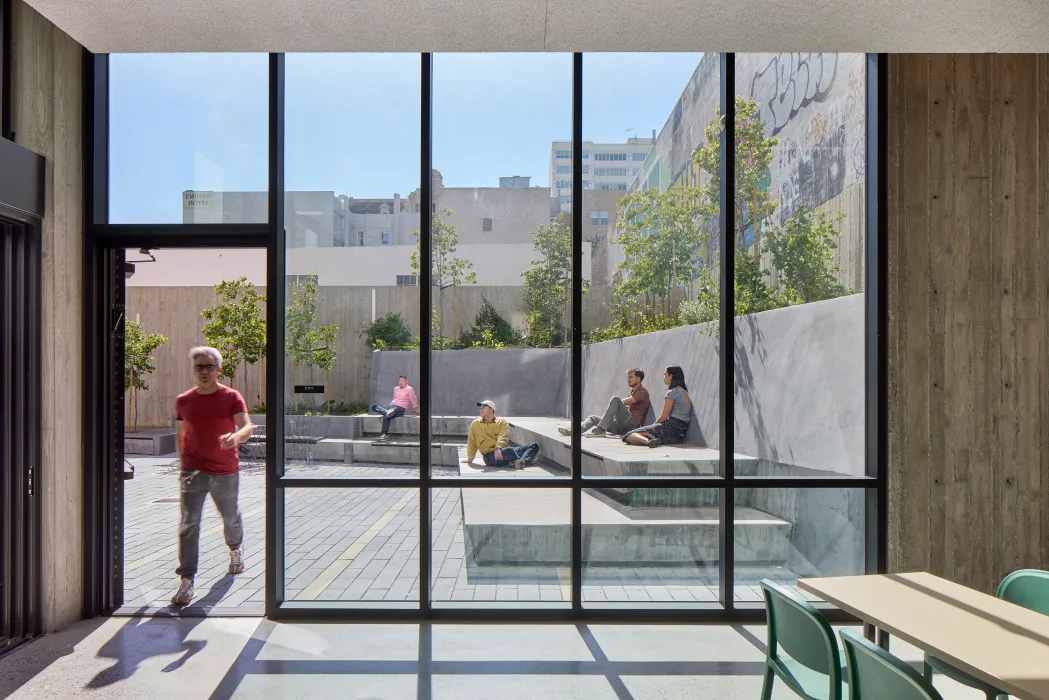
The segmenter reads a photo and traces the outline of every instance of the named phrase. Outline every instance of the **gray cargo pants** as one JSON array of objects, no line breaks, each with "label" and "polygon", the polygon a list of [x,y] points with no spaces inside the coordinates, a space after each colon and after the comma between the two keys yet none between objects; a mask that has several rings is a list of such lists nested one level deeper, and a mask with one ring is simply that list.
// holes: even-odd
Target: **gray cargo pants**
[{"label": "gray cargo pants", "polygon": [[239,473],[215,475],[193,470],[183,470],[180,475],[180,505],[181,515],[179,529],[179,566],[176,573],[179,577],[193,579],[198,567],[200,525],[205,499],[210,494],[223,522],[225,542],[231,550],[239,548],[243,540],[243,527],[241,514],[238,508]]}]

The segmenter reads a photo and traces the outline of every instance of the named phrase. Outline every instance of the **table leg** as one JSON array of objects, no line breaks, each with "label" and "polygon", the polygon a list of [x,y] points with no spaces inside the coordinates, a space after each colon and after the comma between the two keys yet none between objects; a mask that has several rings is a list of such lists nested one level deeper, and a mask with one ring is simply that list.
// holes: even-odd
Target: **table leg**
[{"label": "table leg", "polygon": [[882,629],[877,629],[877,645],[886,651],[889,651],[889,643],[890,637],[889,633]]},{"label": "table leg", "polygon": [[874,625],[870,623],[864,622],[863,627],[864,636],[869,641],[876,642],[878,646],[887,651],[889,650],[889,634],[884,630],[880,629],[876,629]]},{"label": "table leg", "polygon": [[871,623],[863,622],[863,632],[865,637],[868,641],[875,642],[875,627]]}]

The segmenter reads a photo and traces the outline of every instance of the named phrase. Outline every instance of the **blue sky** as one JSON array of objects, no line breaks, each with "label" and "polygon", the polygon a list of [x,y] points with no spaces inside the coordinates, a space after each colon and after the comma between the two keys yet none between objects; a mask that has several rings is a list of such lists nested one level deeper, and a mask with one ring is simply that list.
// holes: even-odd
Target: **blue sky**
[{"label": "blue sky", "polygon": [[[267,57],[263,54],[142,54],[110,56],[111,222],[179,223],[182,219],[182,191],[189,189],[228,191],[263,190],[267,188]],[[327,190],[360,198],[407,196],[419,183],[419,92],[420,60],[418,54],[288,54],[286,66],[286,187],[290,190]],[[497,186],[500,175],[531,175],[533,185],[548,185],[550,142],[571,138],[571,54],[435,54],[434,59],[433,159],[447,186]],[[661,129],[702,54],[654,54],[585,54],[584,59],[584,139],[602,142],[621,142],[631,135],[645,136]]]}]

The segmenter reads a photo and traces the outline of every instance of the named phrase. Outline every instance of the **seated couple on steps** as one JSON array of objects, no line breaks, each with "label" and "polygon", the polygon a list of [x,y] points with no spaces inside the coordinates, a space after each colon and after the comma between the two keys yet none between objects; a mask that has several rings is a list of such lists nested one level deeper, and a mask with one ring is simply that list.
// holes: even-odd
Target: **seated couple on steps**
[{"label": "seated couple on steps", "polygon": [[[681,367],[673,365],[666,368],[663,379],[667,387],[661,413],[654,423],[646,425],[645,421],[650,404],[649,394],[642,384],[645,375],[642,370],[636,368],[626,371],[627,386],[631,389],[629,396],[624,399],[617,396],[612,397],[603,416],[591,415],[580,424],[580,431],[587,437],[611,434],[619,436],[626,444],[653,447],[683,443],[691,417],[692,405]],[[571,428],[559,427],[558,432],[563,435],[571,435]]]}]

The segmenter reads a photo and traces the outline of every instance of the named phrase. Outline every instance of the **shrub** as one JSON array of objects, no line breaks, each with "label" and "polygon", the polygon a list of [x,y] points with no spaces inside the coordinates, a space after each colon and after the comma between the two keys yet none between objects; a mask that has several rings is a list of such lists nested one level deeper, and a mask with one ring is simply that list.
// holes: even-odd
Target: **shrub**
[{"label": "shrub", "polygon": [[483,299],[481,307],[477,314],[472,328],[460,336],[456,346],[463,348],[500,348],[510,346],[519,346],[523,344],[522,335],[495,308],[487,299]]},{"label": "shrub", "polygon": [[365,338],[368,345],[377,350],[391,350],[407,348],[412,342],[412,334],[401,314],[391,312],[373,322],[362,327],[359,333],[361,337]]}]

